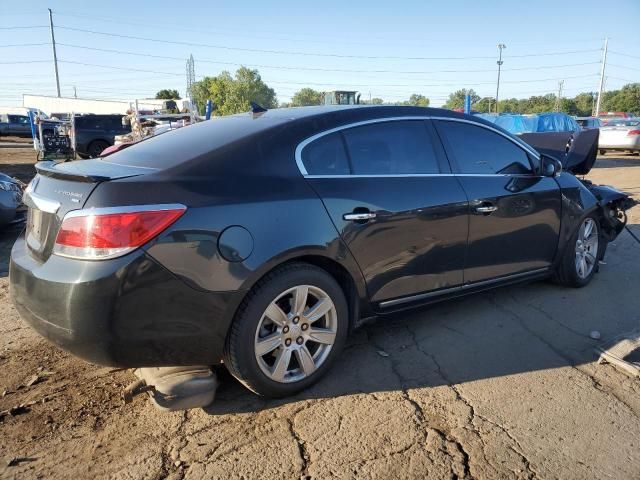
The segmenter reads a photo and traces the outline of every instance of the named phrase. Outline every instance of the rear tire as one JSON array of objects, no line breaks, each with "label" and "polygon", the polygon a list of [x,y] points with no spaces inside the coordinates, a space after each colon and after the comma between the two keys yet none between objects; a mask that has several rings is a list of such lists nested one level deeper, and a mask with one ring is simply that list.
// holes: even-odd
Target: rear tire
[{"label": "rear tire", "polygon": [[567,245],[560,263],[557,268],[554,277],[557,283],[571,287],[580,288],[588,285],[598,269],[598,262],[600,258],[600,250],[604,244],[604,239],[601,238],[599,224],[597,218],[593,215],[589,215],[582,220]]},{"label": "rear tire", "polygon": [[249,293],[239,308],[226,340],[224,355],[224,362],[230,373],[248,388],[259,395],[276,398],[294,394],[312,385],[326,373],[344,345],[347,335],[349,323],[347,301],[341,288],[331,275],[319,268],[305,263],[293,263],[278,268],[261,279]]},{"label": "rear tire", "polygon": [[94,158],[98,157],[102,152],[102,151],[110,146],[108,142],[101,140],[95,140],[89,144],[87,150],[89,157]]}]

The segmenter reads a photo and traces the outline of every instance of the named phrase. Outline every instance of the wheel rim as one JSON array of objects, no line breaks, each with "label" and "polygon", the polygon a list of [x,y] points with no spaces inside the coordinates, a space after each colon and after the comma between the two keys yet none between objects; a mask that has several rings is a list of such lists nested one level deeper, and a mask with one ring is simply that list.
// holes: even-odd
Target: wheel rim
[{"label": "wheel rim", "polygon": [[335,342],[337,330],[337,312],[334,304],[328,294],[318,287],[307,285],[299,285],[283,292],[271,302],[263,314],[256,330],[254,345],[255,357],[263,373],[272,380],[281,383],[289,383],[299,381],[311,375],[326,361]]},{"label": "wheel rim", "polygon": [[597,261],[598,247],[598,230],[595,221],[591,218],[587,218],[582,223],[578,232],[575,249],[575,263],[577,275],[583,279],[588,277],[593,270]]}]

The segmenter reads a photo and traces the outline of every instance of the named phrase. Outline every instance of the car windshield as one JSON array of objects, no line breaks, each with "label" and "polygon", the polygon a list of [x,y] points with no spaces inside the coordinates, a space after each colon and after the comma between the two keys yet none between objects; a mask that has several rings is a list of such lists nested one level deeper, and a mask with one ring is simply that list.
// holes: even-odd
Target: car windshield
[{"label": "car windshield", "polygon": [[636,126],[640,124],[640,120],[636,119],[629,119],[625,120],[613,120],[608,122],[608,126]]}]

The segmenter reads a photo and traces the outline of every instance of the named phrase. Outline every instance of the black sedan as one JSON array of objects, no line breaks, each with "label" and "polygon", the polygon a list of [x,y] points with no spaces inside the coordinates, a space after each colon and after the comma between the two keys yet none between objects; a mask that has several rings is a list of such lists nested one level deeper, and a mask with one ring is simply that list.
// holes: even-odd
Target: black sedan
[{"label": "black sedan", "polygon": [[630,199],[618,191],[579,180],[556,159],[542,154],[522,140],[485,121],[450,111],[412,107],[373,106],[289,108],[224,117],[167,133],[101,159],[57,164],[41,163],[24,197],[29,209],[28,227],[12,249],[10,275],[12,298],[20,313],[37,331],[70,352],[94,363],[124,367],[211,366],[222,363],[252,391],[269,396],[290,395],[316,382],[334,362],[350,330],[368,318],[521,281],[551,278],[566,286],[585,287],[597,271],[607,244],[621,231]]}]

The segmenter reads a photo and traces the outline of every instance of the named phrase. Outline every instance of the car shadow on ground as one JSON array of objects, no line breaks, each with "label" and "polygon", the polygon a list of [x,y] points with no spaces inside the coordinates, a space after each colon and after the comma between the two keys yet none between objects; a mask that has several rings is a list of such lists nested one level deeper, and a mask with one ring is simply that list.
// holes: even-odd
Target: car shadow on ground
[{"label": "car shadow on ground", "polygon": [[618,154],[615,158],[613,157],[608,158],[604,156],[599,156],[593,167],[594,169],[611,168],[636,167],[640,167],[640,157],[633,155],[626,155]]},{"label": "car shadow on ground", "polygon": [[[381,319],[354,332],[337,361],[318,384],[295,396],[277,400],[266,399],[249,392],[223,368],[218,369],[221,383],[214,403],[204,411],[213,415],[260,411],[299,401],[357,394],[456,384],[551,369],[584,365],[598,359],[594,348],[607,340],[640,326],[640,300],[635,293],[620,290],[620,284],[637,281],[640,268],[640,246],[624,232],[611,246],[607,263],[589,286],[581,289],[564,288],[546,281],[512,286]],[[603,339],[595,340],[590,337],[591,331],[598,331]],[[640,236],[640,226],[633,225],[634,232]]]}]

